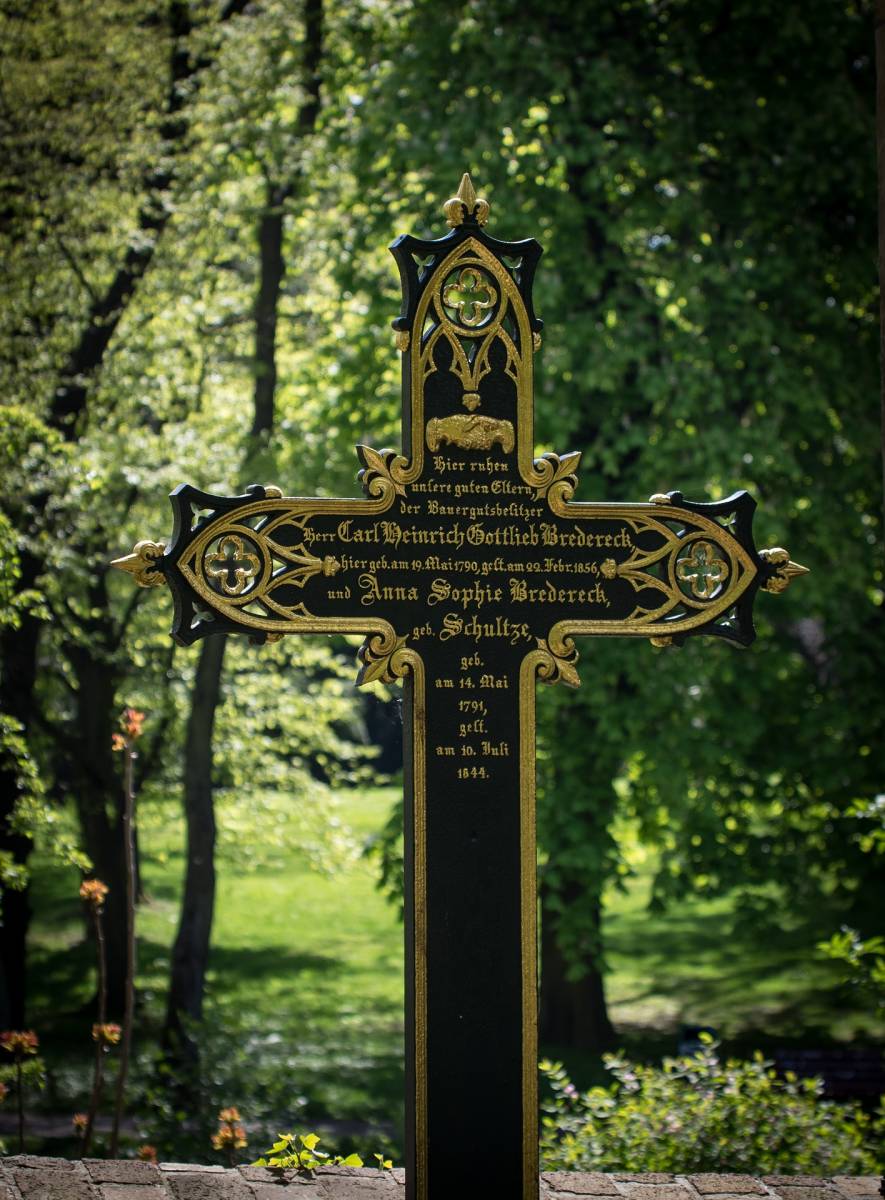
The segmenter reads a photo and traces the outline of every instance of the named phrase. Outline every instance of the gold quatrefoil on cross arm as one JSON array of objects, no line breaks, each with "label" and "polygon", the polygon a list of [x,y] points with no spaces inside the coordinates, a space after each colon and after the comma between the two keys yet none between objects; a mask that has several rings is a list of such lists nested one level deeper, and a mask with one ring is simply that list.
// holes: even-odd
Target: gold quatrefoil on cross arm
[{"label": "gold quatrefoil on cross arm", "polygon": [[261,569],[260,558],[246,550],[242,538],[236,535],[229,534],[222,537],[216,551],[206,557],[206,572],[216,589],[227,595],[241,595],[256,577]]},{"label": "gold quatrefoil on cross arm", "polygon": [[697,541],[692,544],[689,552],[677,560],[675,571],[677,579],[684,584],[688,584],[694,597],[705,600],[712,598],[728,575],[728,564],[716,555],[717,548],[713,543],[706,541]]},{"label": "gold quatrefoil on cross arm", "polygon": [[443,292],[443,302],[445,306],[457,312],[458,321],[466,327],[476,327],[484,321],[489,310],[493,308],[497,300],[497,292],[476,268],[466,267],[461,270],[456,282],[448,283]]}]

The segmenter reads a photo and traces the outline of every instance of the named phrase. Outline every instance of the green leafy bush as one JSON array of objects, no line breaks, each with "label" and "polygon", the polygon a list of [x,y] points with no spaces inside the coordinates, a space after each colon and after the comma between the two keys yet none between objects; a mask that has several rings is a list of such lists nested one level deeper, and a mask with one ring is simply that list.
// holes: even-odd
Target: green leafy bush
[{"label": "green leafy bush", "polygon": [[885,1162],[876,1149],[885,1131],[885,1109],[872,1116],[857,1105],[823,1100],[821,1080],[800,1080],[790,1074],[781,1079],[759,1053],[752,1061],[720,1060],[712,1040],[693,1057],[665,1059],[661,1067],[645,1066],[618,1056],[606,1056],[606,1065],[616,1082],[579,1093],[560,1064],[546,1061],[539,1064],[552,1092],[543,1105],[541,1148],[542,1169],[700,1172],[853,1174],[880,1173]]}]

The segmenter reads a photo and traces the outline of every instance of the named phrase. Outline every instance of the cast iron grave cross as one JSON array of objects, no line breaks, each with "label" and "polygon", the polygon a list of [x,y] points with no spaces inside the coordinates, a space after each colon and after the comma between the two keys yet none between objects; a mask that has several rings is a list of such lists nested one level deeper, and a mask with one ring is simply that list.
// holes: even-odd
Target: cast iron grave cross
[{"label": "cast iron grave cross", "polygon": [[172,495],[175,518],[171,546],[143,541],[118,564],[146,586],[167,581],[175,598],[174,638],[185,645],[212,633],[245,632],[261,643],[292,633],[364,633],[359,682],[405,680],[406,1193],[409,1200],[471,1200],[459,1151],[480,1141],[506,1197],[533,1200],[538,1196],[535,719],[535,679],[578,685],[573,635],[627,635],[666,644],[706,632],[746,645],[753,639],[752,606],[758,588],[780,592],[801,569],[782,548],[756,552],[750,531],[755,502],[743,491],[720,503],[693,504],[674,491],[641,504],[572,502],[579,454],[533,456],[533,359],[541,340],[530,291],[541,249],[536,241],[501,242],[483,231],[489,209],[466,177],[444,209],[452,231],[437,242],[402,236],[392,246],[403,284],[403,312],[393,323],[403,360],[403,453],[359,447],[365,500],[288,498],[277,488],[253,486],[241,497],[219,497],[182,484]]}]

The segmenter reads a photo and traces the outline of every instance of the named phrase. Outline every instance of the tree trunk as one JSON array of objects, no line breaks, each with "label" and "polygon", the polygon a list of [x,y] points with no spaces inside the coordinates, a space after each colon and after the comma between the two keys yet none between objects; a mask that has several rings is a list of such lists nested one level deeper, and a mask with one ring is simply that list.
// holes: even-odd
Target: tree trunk
[{"label": "tree trunk", "polygon": [[[62,370],[51,401],[48,423],[61,431],[66,440],[76,440],[79,420],[86,411],[89,391],[103,364],[109,343],[116,331],[138,285],[153,260],[159,240],[174,210],[168,199],[174,180],[174,157],[188,132],[182,110],[188,96],[192,96],[201,71],[209,61],[194,61],[189,53],[188,38],[194,33],[188,0],[170,0],[168,8],[169,31],[172,39],[169,85],[161,131],[166,144],[162,162],[144,173],[145,195],[138,213],[138,238],[132,238],[107,289],[92,301],[84,327]],[[244,10],[249,0],[228,0],[218,19],[224,21]],[[191,83],[190,91],[183,85]]]},{"label": "tree trunk", "polygon": [[611,1048],[615,1037],[608,1013],[605,994],[601,896],[615,856],[611,831],[617,800],[612,784],[620,766],[621,749],[600,723],[601,706],[623,700],[628,688],[622,677],[616,677],[605,691],[606,699],[585,693],[567,697],[555,692],[548,694],[538,732],[544,745],[551,750],[543,759],[543,786],[540,790],[538,826],[548,863],[540,871],[541,930],[540,1037],[560,1047],[598,1053]]},{"label": "tree trunk", "polygon": [[878,182],[878,240],[880,299],[880,397],[881,449],[883,476],[883,515],[885,515],[885,0],[876,0],[875,17],[875,50],[877,83],[876,106]]},{"label": "tree trunk", "polygon": [[[196,1062],[197,1048],[185,1027],[187,1020],[197,1021],[201,1017],[215,895],[214,845],[215,827],[212,787],[212,736],[216,709],[220,699],[225,636],[209,636],[201,646],[185,748],[185,803],[187,830],[187,864],[180,924],[173,953],[164,1037],[171,1056],[183,1065]],[[277,378],[276,343],[278,310],[284,271],[283,245],[284,223],[283,204],[294,185],[268,182],[265,207],[258,227],[259,277],[254,309],[255,337],[253,419],[244,467],[246,473],[259,439],[273,430]],[[306,95],[296,122],[301,135],[306,137],[314,128],[319,109],[323,24],[323,0],[306,0],[303,69]]]},{"label": "tree trunk", "polygon": [[171,1050],[191,1059],[195,1057],[195,1047],[186,1025],[188,1020],[199,1021],[201,1017],[215,896],[215,876],[214,853],[216,835],[212,783],[212,738],[215,716],[220,699],[226,635],[205,638],[201,646],[186,734],[184,795],[187,830],[187,865],[180,921],[172,956],[165,1036]]},{"label": "tree trunk", "polygon": [[[4,889],[0,898],[0,1027],[16,1029],[26,1028],[26,940],[31,912],[27,890]],[[0,637],[0,712],[19,722],[26,737],[32,725],[39,621],[25,616],[19,629],[5,628]],[[12,833],[7,825],[18,795],[17,775],[13,762],[0,761],[0,849],[11,854],[16,864],[25,866],[33,844],[27,839]],[[20,587],[30,590],[37,577],[37,563],[29,556],[22,555]]]},{"label": "tree trunk", "polygon": [[[614,1047],[615,1033],[607,1012],[603,975],[594,960],[588,963],[582,978],[576,981],[567,979],[567,963],[557,942],[553,921],[542,919],[541,942],[541,1000],[539,1031],[542,1042],[599,1054]],[[597,901],[593,907],[593,916],[597,929],[601,931],[601,908]],[[588,904],[586,895],[574,896],[575,903]]]},{"label": "tree trunk", "polygon": [[283,188],[268,188],[267,207],[260,217],[259,232],[260,278],[254,313],[255,327],[255,356],[254,411],[251,435],[254,439],[272,428],[277,377],[276,354],[276,339],[279,298],[284,269],[282,249],[283,235],[283,211],[281,206],[285,193]]}]

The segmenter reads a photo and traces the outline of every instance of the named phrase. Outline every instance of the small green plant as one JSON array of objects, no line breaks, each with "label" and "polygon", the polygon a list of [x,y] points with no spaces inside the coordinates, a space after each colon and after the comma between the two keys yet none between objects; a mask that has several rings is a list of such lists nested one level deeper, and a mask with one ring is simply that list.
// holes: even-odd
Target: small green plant
[{"label": "small green plant", "polygon": [[[302,1135],[287,1133],[278,1135],[278,1139],[268,1151],[252,1165],[276,1168],[284,1168],[311,1171],[321,1166],[341,1166],[362,1168],[366,1165],[356,1152],[346,1156],[327,1154],[317,1149],[321,1137],[313,1133]],[[373,1155],[379,1169],[392,1169],[392,1160],[386,1159],[379,1153]]]},{"label": "small green plant", "polygon": [[666,1059],[660,1067],[638,1064],[618,1056],[606,1056],[606,1065],[616,1082],[580,1094],[561,1064],[544,1060],[539,1066],[551,1090],[543,1106],[541,1156],[543,1170],[572,1170],[765,1173],[872,1174],[883,1170],[880,1147],[885,1126],[885,1111],[869,1115],[858,1105],[823,1100],[821,1080],[779,1077],[759,1053],[751,1061],[719,1060],[716,1043],[711,1038],[694,1057]]}]

